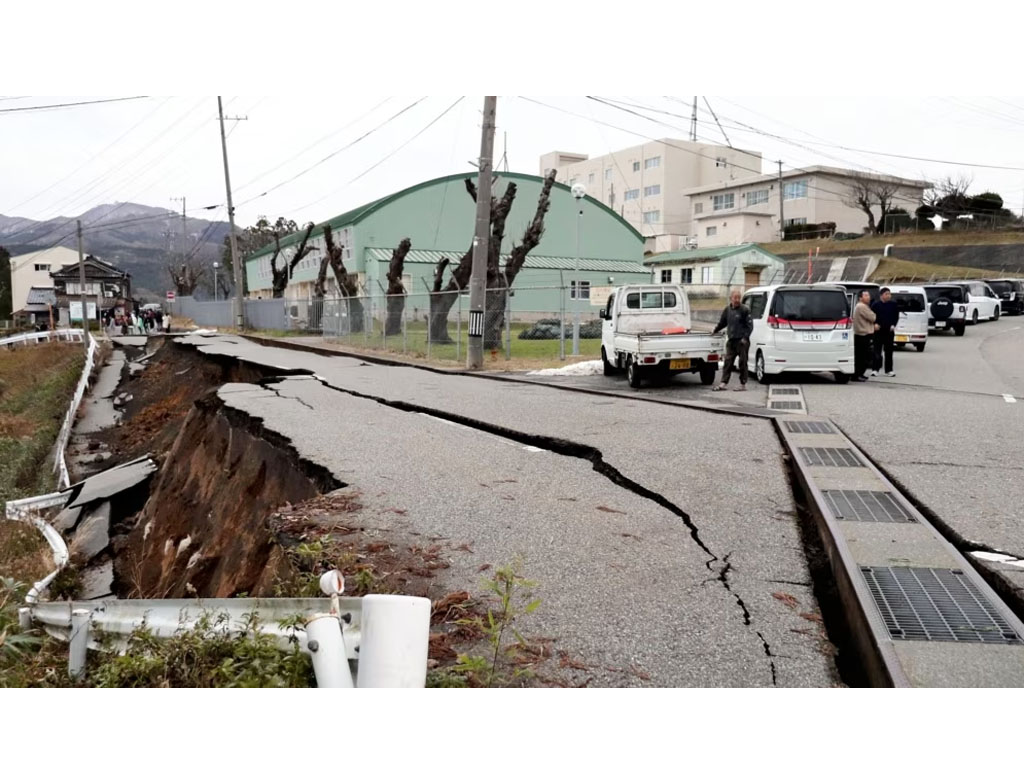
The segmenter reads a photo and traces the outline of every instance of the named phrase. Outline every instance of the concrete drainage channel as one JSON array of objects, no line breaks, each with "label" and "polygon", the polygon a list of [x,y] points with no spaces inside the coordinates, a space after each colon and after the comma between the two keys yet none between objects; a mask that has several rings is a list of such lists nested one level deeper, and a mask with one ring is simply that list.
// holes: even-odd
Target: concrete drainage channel
[{"label": "concrete drainage channel", "polygon": [[[766,417],[772,418],[793,472],[794,495],[804,499],[829,563],[831,578],[821,574],[815,579],[832,582],[816,586],[835,593],[840,619],[827,620],[834,643],[857,657],[851,684],[905,687],[1024,687],[1024,625],[963,556],[830,420],[809,417],[801,386],[774,385],[768,390]],[[260,344],[276,346],[272,341],[261,339]],[[392,361],[381,361],[387,365],[403,365]]]}]

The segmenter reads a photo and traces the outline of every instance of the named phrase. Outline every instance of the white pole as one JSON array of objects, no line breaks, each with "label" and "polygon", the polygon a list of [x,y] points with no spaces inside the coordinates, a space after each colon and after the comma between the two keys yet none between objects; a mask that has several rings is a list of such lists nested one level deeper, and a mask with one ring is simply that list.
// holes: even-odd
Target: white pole
[{"label": "white pole", "polygon": [[581,299],[580,262],[581,239],[580,234],[581,221],[583,212],[583,205],[582,200],[585,194],[585,187],[581,184],[576,184],[572,186],[571,192],[579,207],[576,218],[576,246],[575,267],[574,271],[575,283],[574,325],[572,343],[572,356],[579,356],[579,340],[581,316],[580,303]]},{"label": "white pole", "polygon": [[26,607],[22,607],[18,609],[19,627],[21,631],[27,631],[31,630],[31,609]]},{"label": "white pole", "polygon": [[85,671],[88,642],[89,626],[91,611],[84,609],[76,609],[71,612],[71,628],[68,672],[71,678],[78,678]]},{"label": "white pole", "polygon": [[420,688],[425,687],[430,623],[431,603],[427,598],[397,595],[369,595],[362,598],[360,654],[358,688]]},{"label": "white pole", "polygon": [[341,627],[338,617],[330,614],[316,614],[306,623],[307,647],[311,656],[318,688],[354,688]]}]

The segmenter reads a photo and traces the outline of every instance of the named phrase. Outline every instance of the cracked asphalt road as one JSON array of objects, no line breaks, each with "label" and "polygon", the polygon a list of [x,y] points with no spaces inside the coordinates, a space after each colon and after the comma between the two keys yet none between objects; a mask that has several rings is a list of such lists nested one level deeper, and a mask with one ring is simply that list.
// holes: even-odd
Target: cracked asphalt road
[{"label": "cracked asphalt road", "polygon": [[[228,384],[219,391],[228,405],[263,419],[267,428],[289,438],[302,456],[323,466],[372,500],[365,514],[379,526],[395,526],[393,508],[407,509],[408,525],[458,543],[472,541],[472,554],[452,550],[451,586],[478,590],[480,564],[505,562],[522,553],[545,606],[530,618],[529,631],[557,638],[555,645],[584,660],[595,685],[639,685],[645,681],[626,670],[640,668],[655,686],[828,686],[836,683],[833,661],[819,638],[815,602],[778,444],[769,421],[668,407],[638,400],[607,399],[518,383],[440,374],[265,347],[228,337],[182,339],[209,354],[225,355],[284,370],[315,373],[263,385]],[[798,602],[792,607],[772,593],[786,594]]]}]

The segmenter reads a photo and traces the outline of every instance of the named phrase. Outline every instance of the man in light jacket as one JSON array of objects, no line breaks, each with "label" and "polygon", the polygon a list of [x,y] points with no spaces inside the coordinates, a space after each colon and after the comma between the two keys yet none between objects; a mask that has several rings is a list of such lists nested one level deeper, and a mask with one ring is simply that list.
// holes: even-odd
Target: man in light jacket
[{"label": "man in light jacket", "polygon": [[876,316],[870,307],[870,292],[862,291],[853,312],[855,366],[854,381],[862,382],[868,380],[864,374],[872,360],[873,351],[872,346],[874,335],[879,328],[876,322]]}]

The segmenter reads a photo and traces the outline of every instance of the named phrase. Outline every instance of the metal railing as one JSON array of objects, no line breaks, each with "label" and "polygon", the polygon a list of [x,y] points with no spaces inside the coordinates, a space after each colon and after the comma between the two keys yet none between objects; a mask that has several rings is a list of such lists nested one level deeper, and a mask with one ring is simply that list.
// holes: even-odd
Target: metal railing
[{"label": "metal railing", "polygon": [[73,342],[82,343],[82,329],[58,329],[53,331],[29,332],[0,338],[0,347],[27,346],[56,341]]},{"label": "metal railing", "polygon": [[[90,333],[88,347],[84,366],[71,402],[65,416],[57,441],[55,449],[54,470],[58,477],[58,489],[62,490],[70,486],[70,481],[66,458],[66,451],[74,421],[75,416],[89,382],[89,378],[94,365],[97,346],[95,338]],[[81,340],[81,331],[79,331],[79,340]]]}]

